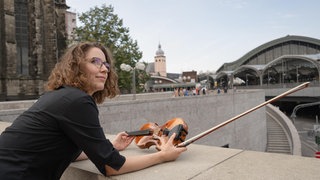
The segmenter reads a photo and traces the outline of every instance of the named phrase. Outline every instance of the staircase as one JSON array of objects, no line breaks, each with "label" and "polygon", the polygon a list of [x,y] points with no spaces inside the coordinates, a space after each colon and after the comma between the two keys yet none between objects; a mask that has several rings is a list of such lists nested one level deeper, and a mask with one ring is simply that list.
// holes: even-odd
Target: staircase
[{"label": "staircase", "polygon": [[291,154],[291,151],[289,142],[286,134],[282,127],[276,121],[269,117],[268,119],[267,117],[267,152],[274,153]]}]

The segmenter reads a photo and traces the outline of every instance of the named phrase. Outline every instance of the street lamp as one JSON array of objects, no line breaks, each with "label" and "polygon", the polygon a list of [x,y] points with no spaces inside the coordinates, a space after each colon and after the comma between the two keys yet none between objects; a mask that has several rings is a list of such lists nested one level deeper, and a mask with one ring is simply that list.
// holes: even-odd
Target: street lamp
[{"label": "street lamp", "polygon": [[189,82],[191,78],[190,76],[183,76],[182,80],[183,78],[183,82]]},{"label": "street lamp", "polygon": [[183,76],[182,80],[183,78],[183,82],[186,82],[186,76]]},{"label": "street lamp", "polygon": [[133,100],[137,99],[136,98],[136,88],[135,75],[135,71],[136,69],[140,70],[144,70],[145,68],[145,64],[141,62],[137,62],[135,65],[135,67],[131,67],[130,65],[123,63],[120,65],[120,69],[124,71],[128,72],[132,71],[132,88]]}]

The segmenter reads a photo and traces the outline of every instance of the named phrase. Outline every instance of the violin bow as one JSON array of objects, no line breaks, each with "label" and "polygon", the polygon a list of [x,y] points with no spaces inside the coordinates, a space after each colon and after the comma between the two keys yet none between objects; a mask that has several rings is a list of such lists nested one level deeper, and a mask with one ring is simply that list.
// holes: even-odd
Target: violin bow
[{"label": "violin bow", "polygon": [[266,105],[283,97],[293,93],[297,91],[301,90],[309,86],[310,82],[306,82],[304,83],[299,85],[271,99],[267,101],[240,114],[228,120],[201,133],[181,143],[176,146],[179,147],[185,147],[199,139],[222,127],[249,113],[250,113]]}]

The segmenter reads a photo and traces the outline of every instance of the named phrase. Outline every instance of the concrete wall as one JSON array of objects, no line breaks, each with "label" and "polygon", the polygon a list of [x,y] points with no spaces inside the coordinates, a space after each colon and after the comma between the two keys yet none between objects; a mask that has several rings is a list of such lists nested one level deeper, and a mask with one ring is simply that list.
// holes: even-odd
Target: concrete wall
[{"label": "concrete wall", "polygon": [[[184,119],[188,125],[189,129],[188,139],[213,127],[264,102],[264,91],[255,91],[251,90],[225,94],[200,96],[180,97],[175,98],[168,94],[159,98],[154,93],[154,98],[150,98],[150,94],[147,95],[147,99],[140,97],[135,100],[117,100],[107,101],[103,104],[99,106],[100,112],[100,118],[101,124],[107,134],[115,134],[121,131],[126,131],[137,130],[144,124],[148,122],[155,122],[161,125],[172,118],[179,117]],[[266,117],[265,106],[217,130],[195,142],[197,144],[201,144],[218,146],[229,145],[230,148],[254,150],[255,151],[265,151],[267,139],[266,138]],[[21,101],[14,106],[13,102],[4,102],[0,103],[0,107],[7,110],[0,110],[0,120],[11,122],[29,105],[35,101],[24,101],[28,105],[23,106]],[[18,107],[17,109],[3,108],[5,103],[13,107]]]}]

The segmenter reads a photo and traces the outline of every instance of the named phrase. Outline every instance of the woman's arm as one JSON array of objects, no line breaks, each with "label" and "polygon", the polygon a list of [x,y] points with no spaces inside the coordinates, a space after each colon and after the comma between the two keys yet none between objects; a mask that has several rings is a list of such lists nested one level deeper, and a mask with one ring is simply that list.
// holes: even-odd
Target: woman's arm
[{"label": "woman's arm", "polygon": [[181,153],[187,150],[186,147],[177,147],[173,145],[173,142],[175,135],[174,133],[169,139],[165,137],[160,137],[160,145],[156,146],[158,147],[160,151],[156,152],[156,153],[138,156],[136,156],[126,157],[126,160],[124,164],[118,171],[106,165],[105,167],[108,176],[113,175],[119,174],[123,174],[129,172],[140,170],[154,165],[169,161],[172,161],[178,158]]},{"label": "woman's arm", "polygon": [[[119,151],[123,150],[129,146],[132,141],[133,141],[134,137],[132,135],[131,137],[126,134],[128,133],[122,132],[118,134],[117,135],[115,139],[114,139],[112,143],[114,147],[115,148]],[[88,159],[87,155],[82,151],[80,155],[79,155],[75,161],[86,160]]]}]

